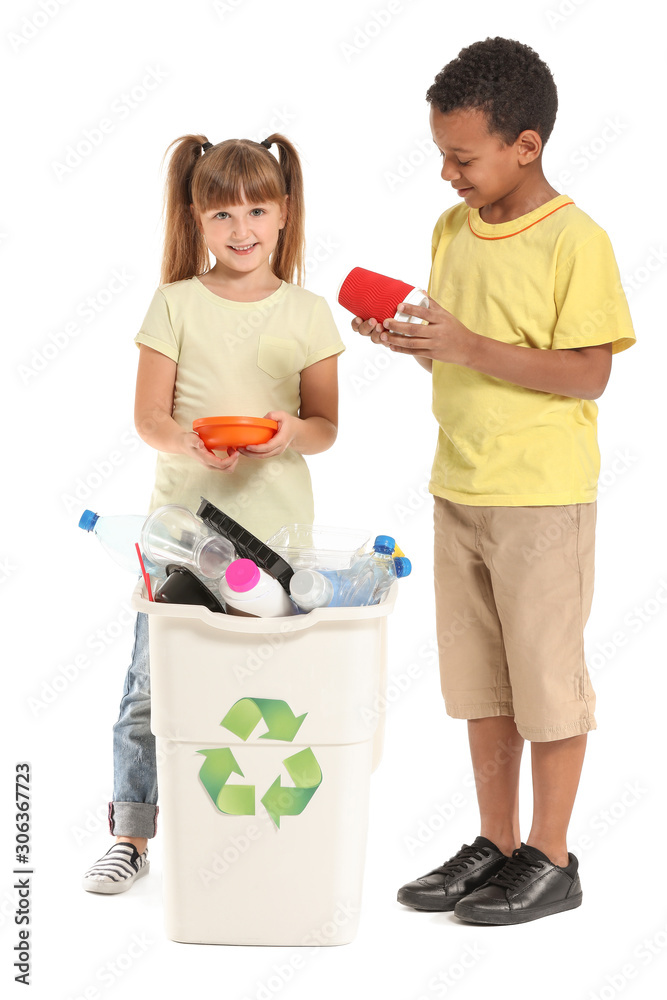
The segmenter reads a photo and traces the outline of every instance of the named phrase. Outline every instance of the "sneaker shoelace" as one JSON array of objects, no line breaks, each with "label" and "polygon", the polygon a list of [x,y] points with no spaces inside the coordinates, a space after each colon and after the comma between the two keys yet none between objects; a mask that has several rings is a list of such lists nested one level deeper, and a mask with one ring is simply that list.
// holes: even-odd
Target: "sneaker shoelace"
[{"label": "sneaker shoelace", "polygon": [[506,888],[515,889],[531,875],[538,872],[545,867],[545,863],[530,855],[521,848],[517,848],[513,853],[511,857],[497,874],[488,881]]},{"label": "sneaker shoelace", "polygon": [[430,874],[440,873],[445,874],[457,874],[469,867],[474,866],[475,862],[491,856],[491,851],[487,848],[464,844],[459,852],[441,866],[433,870]]}]

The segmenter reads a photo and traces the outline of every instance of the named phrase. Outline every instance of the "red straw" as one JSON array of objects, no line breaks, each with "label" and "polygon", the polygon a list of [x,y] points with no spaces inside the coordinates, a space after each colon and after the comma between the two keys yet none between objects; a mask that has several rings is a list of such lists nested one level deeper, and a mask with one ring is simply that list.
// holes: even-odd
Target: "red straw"
[{"label": "red straw", "polygon": [[139,543],[135,543],[135,546],[140,564],[144,581],[147,589],[149,601],[153,601],[154,600],[151,589],[150,578],[146,570],[140,549]]}]

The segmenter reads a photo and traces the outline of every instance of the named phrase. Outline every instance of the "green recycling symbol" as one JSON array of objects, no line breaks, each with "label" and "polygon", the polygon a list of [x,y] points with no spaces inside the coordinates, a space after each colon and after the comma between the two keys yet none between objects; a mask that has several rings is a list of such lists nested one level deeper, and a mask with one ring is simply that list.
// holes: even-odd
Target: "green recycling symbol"
[{"label": "green recycling symbol", "polygon": [[[279,775],[260,800],[278,829],[281,816],[301,814],[322,782],[322,772],[311,748],[306,748],[282,761],[295,787],[283,786]],[[268,729],[259,738],[292,742],[308,713],[296,717],[287,703],[278,699],[243,698],[237,701],[226,714],[220,724],[243,740],[247,740],[262,718]],[[198,773],[203,785],[218,810],[226,815],[255,815],[255,785],[226,785],[232,773],[245,777],[230,748],[224,747],[196,751],[206,757]]]}]

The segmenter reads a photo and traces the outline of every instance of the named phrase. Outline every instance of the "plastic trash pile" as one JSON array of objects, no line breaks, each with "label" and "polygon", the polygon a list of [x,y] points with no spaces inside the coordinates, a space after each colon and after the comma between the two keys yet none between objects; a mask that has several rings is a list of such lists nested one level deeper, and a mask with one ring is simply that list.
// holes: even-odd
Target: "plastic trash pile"
[{"label": "plastic trash pile", "polygon": [[203,497],[197,514],[181,505],[165,505],[148,516],[101,516],[87,509],[80,518],[79,527],[95,534],[109,555],[122,567],[134,573],[143,572],[148,598],[157,602],[203,605],[213,612],[264,617],[278,617],[309,612],[317,608],[366,606],[380,603],[396,579],[408,576],[412,566],[389,535],[378,535],[369,551],[368,532],[299,524],[286,525],[264,542]]}]

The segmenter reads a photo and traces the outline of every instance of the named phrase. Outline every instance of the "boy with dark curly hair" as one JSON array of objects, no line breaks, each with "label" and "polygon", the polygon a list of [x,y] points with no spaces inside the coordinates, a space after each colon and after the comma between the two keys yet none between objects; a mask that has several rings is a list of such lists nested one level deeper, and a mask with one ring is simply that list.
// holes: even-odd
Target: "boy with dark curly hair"
[{"label": "boy with dark curly hair", "polygon": [[[597,400],[608,382],[612,355],[630,347],[636,339],[608,235],[565,194],[559,194],[543,175],[542,152],[554,126],[558,94],[549,68],[528,45],[499,37],[471,44],[441,70],[427,93],[433,138],[443,158],[441,175],[463,201],[441,215],[434,230],[428,308],[401,304],[398,309],[428,322],[428,326],[355,318],[352,328],[397,352],[413,355],[433,376],[433,412],[440,427],[429,490],[434,494],[436,616],[442,688],[448,715],[466,720],[481,821],[480,835],[442,865],[398,890],[398,901],[420,910],[451,910],[466,922],[515,924],[579,906],[583,899],[576,857],[568,852],[566,836],[582,767],[588,731],[595,729],[595,698],[584,659],[583,631],[592,603],[597,485],[600,461],[596,430]],[[520,759],[525,738],[531,742],[533,819],[525,844],[520,838],[518,798]]]}]

